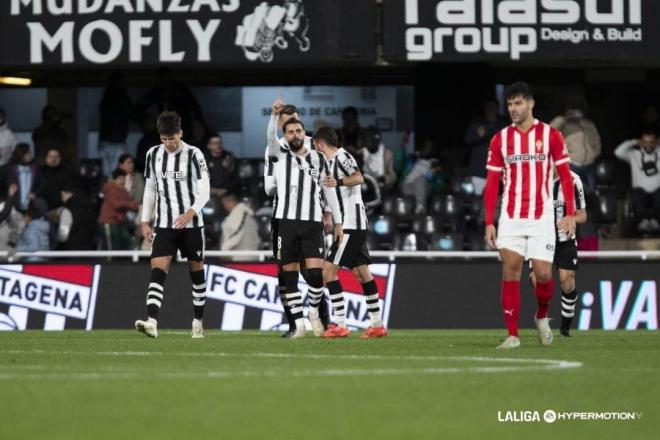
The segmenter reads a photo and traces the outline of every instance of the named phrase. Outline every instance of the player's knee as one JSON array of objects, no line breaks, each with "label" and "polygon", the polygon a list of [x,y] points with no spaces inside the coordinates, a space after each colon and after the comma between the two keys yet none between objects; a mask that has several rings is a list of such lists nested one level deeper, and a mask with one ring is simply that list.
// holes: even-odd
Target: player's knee
[{"label": "player's knee", "polygon": [[323,288],[323,274],[322,269],[318,268],[311,268],[313,269],[308,269],[308,273],[307,282],[309,286],[316,288]]},{"label": "player's knee", "polygon": [[162,286],[165,282],[167,275],[167,273],[163,270],[159,268],[152,268],[150,280],[151,283],[156,283]]},{"label": "player's knee", "polygon": [[520,268],[508,266],[504,266],[503,269],[503,277],[505,281],[516,281],[520,280],[522,270]]},{"label": "player's knee", "polygon": [[551,271],[550,270],[540,269],[542,270],[535,271],[535,273],[536,279],[538,283],[547,283],[552,277]]},{"label": "player's knee", "polygon": [[191,270],[190,273],[190,278],[193,284],[196,285],[200,285],[205,283],[204,272],[203,270]]},{"label": "player's knee", "polygon": [[283,276],[285,285],[285,289],[286,293],[294,293],[298,291],[299,272],[295,271],[284,271]]},{"label": "player's knee", "polygon": [[337,271],[334,265],[326,262],[324,265],[322,272],[323,279],[325,283],[332,281],[336,278],[337,272]]},{"label": "player's knee", "polygon": [[575,288],[575,279],[573,275],[563,275],[560,280],[561,290],[566,293],[572,292]]}]

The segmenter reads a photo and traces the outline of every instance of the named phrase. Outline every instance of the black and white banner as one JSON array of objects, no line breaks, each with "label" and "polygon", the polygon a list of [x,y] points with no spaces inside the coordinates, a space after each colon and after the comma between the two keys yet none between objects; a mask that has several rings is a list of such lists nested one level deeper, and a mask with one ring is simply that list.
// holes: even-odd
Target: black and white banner
[{"label": "black and white banner", "polygon": [[[0,5],[0,61],[5,67],[34,65],[60,67],[84,65],[143,66],[167,64],[191,66],[205,65],[218,66],[269,64],[299,65],[334,62],[369,63],[375,59],[376,47],[374,32],[368,25],[375,23],[375,3],[369,0],[339,0],[327,1],[305,0],[1,0]],[[344,45],[348,36],[354,44]]]},{"label": "black and white banner", "polygon": [[387,60],[409,62],[438,61],[538,60],[547,62],[554,60],[635,60],[646,61],[660,57],[660,2],[645,0],[389,0],[384,3],[384,55]]},{"label": "black and white banner", "polygon": [[66,328],[83,328],[89,330],[93,327],[100,266],[82,265],[1,265],[0,270],[0,330],[24,330],[28,328],[42,328],[46,330],[62,330]]}]

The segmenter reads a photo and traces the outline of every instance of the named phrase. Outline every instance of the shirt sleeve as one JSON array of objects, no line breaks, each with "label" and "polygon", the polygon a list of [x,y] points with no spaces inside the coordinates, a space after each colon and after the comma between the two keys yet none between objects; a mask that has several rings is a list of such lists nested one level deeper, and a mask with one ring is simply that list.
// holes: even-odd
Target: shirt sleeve
[{"label": "shirt sleeve", "polygon": [[504,159],[502,155],[501,146],[501,135],[498,133],[491,139],[486,167],[488,171],[499,173],[503,172],[504,163]]},{"label": "shirt sleeve", "polygon": [[586,209],[586,200],[583,185],[578,175],[574,175],[574,183],[575,201],[576,209]]},{"label": "shirt sleeve", "polygon": [[338,165],[342,171],[346,176],[350,176],[356,172],[360,171],[356,161],[350,153],[346,153],[339,158],[338,159]]},{"label": "shirt sleeve", "polygon": [[561,165],[565,163],[570,163],[570,158],[563,135],[559,131],[555,129],[551,129],[550,138],[550,154],[553,159],[555,166]]},{"label": "shirt sleeve", "polygon": [[195,175],[196,180],[209,179],[209,174],[207,165],[204,157],[202,153],[197,150],[193,154],[193,163]]},{"label": "shirt sleeve", "polygon": [[274,171],[274,164],[273,160],[269,157],[268,153],[268,149],[266,149],[264,160],[264,187],[265,193],[269,196],[274,196],[276,192],[276,181]]}]

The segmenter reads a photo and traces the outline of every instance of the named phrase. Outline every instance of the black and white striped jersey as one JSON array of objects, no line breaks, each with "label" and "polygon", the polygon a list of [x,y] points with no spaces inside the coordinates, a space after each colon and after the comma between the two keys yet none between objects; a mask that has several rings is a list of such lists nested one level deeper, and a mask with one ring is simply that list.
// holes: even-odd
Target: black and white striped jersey
[{"label": "black and white striped jersey", "polygon": [[[152,147],[147,153],[145,165],[145,193],[144,202],[146,206],[149,200],[147,196],[149,191],[155,192],[155,215],[154,228],[173,228],[175,219],[192,207],[198,214],[186,225],[186,228],[203,227],[203,221],[201,211],[208,199],[209,174],[203,153],[196,147],[183,143],[177,151],[170,153],[163,144]],[[150,214],[150,207],[144,206],[143,210]],[[144,218],[148,216],[144,211],[142,221],[149,221]]]},{"label": "black and white striped jersey", "polygon": [[[553,184],[554,208],[555,220],[556,236],[558,242],[564,242],[569,240],[569,237],[565,234],[560,232],[557,227],[557,223],[563,219],[565,214],[565,202],[559,178],[553,178]],[[581,209],[586,209],[586,201],[582,182],[579,175],[571,171],[571,175],[574,183],[575,207],[576,210]]]},{"label": "black and white striped jersey", "polygon": [[[292,152],[285,143],[281,142],[277,137],[277,118],[271,117],[268,129],[268,143],[267,154],[276,187],[275,196],[277,200],[273,215],[277,219],[323,222],[324,197],[332,212],[335,223],[341,223],[340,209],[334,191],[323,186],[323,180],[328,174],[328,165],[322,153],[304,146],[305,153],[301,155]],[[268,167],[265,172],[269,172]]]},{"label": "black and white striped jersey", "polygon": [[[343,219],[343,228],[347,230],[367,230],[369,227],[365,207],[362,198],[361,184],[352,186],[336,186],[335,189]],[[357,163],[351,154],[342,148],[339,148],[328,162],[330,173],[336,180],[345,178],[353,174],[359,170]]]}]

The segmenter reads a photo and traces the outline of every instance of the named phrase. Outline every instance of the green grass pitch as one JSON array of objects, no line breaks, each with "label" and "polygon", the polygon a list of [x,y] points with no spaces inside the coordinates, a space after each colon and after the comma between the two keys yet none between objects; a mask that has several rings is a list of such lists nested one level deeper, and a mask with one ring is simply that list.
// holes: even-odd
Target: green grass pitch
[{"label": "green grass pitch", "polygon": [[[0,332],[0,439],[310,439],[517,439],[660,439],[660,336],[656,331],[576,332],[570,340],[556,336],[554,346],[540,347],[533,330],[522,331],[522,349],[505,352],[494,351],[504,332],[500,331],[393,331],[386,339],[361,341],[355,332],[345,340],[324,340],[311,337],[301,340],[282,340],[276,333],[207,331],[206,340],[191,340],[188,331],[163,331],[155,341],[133,331]],[[585,412],[608,411],[642,413],[642,419],[623,421],[543,421],[543,414],[548,408],[560,412]],[[508,411],[539,411],[542,421],[498,422]]]}]

